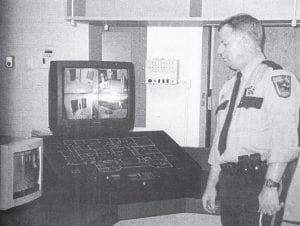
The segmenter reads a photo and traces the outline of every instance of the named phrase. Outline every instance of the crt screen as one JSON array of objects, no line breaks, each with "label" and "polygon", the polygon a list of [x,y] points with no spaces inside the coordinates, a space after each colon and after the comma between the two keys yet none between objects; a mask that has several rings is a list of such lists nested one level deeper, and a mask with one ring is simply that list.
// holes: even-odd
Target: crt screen
[{"label": "crt screen", "polygon": [[126,69],[112,69],[90,68],[64,68],[64,89],[63,94],[64,110],[64,118],[73,120],[90,119],[121,119],[127,117],[128,105],[128,73]]}]

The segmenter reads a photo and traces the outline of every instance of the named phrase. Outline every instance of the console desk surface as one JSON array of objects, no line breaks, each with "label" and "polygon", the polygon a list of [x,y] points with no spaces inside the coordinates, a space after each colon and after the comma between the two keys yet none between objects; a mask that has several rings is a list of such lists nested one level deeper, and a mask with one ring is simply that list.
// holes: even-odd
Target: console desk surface
[{"label": "console desk surface", "polygon": [[[53,179],[51,169],[44,163],[44,175],[43,192],[42,197],[27,204],[4,211],[0,211],[0,226],[14,226],[18,225],[27,226],[53,226],[87,226],[100,225],[107,226],[112,225],[121,220],[134,218],[186,212],[193,213],[205,213],[202,207],[200,199],[186,198],[170,200],[166,200],[143,203],[135,203],[118,205],[110,203],[97,203],[94,193],[87,190],[82,190],[81,186],[74,184],[66,184]],[[207,154],[201,155],[196,153],[200,150],[188,149],[187,152],[202,162],[204,157],[205,159]],[[203,170],[203,185],[205,185],[207,176],[207,171]]]}]

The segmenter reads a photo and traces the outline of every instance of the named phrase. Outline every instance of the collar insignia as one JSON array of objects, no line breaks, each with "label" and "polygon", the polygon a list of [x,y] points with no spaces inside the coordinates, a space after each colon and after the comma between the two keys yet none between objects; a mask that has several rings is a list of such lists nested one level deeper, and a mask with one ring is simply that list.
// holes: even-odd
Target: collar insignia
[{"label": "collar insignia", "polygon": [[254,95],[255,91],[256,88],[253,86],[248,86],[250,87],[246,88],[246,96],[249,96]]}]

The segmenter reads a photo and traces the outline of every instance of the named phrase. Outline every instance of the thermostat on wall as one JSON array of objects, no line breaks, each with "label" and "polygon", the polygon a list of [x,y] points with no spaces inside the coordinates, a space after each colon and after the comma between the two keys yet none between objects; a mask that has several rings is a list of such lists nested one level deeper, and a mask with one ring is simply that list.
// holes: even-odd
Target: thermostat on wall
[{"label": "thermostat on wall", "polygon": [[179,60],[173,59],[157,59],[149,60],[150,59],[146,60],[146,66],[145,79],[146,83],[151,84],[172,84],[170,85],[178,84],[179,66]]},{"label": "thermostat on wall", "polygon": [[40,68],[48,69],[50,65],[50,61],[54,54],[54,47],[49,46],[42,48],[41,61]]}]

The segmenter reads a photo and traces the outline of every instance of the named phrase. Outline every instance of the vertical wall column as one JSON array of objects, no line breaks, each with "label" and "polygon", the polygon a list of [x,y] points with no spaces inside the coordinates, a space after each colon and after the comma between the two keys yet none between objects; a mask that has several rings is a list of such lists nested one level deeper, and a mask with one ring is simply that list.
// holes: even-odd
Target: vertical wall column
[{"label": "vertical wall column", "polygon": [[200,111],[201,75],[202,45],[202,27],[148,27],[147,34],[147,59],[175,59],[179,60],[179,82],[177,85],[155,84],[156,85],[148,84],[146,94],[146,125],[147,129],[160,130],[166,131],[179,145],[184,146],[198,147],[200,133],[199,129]]}]

